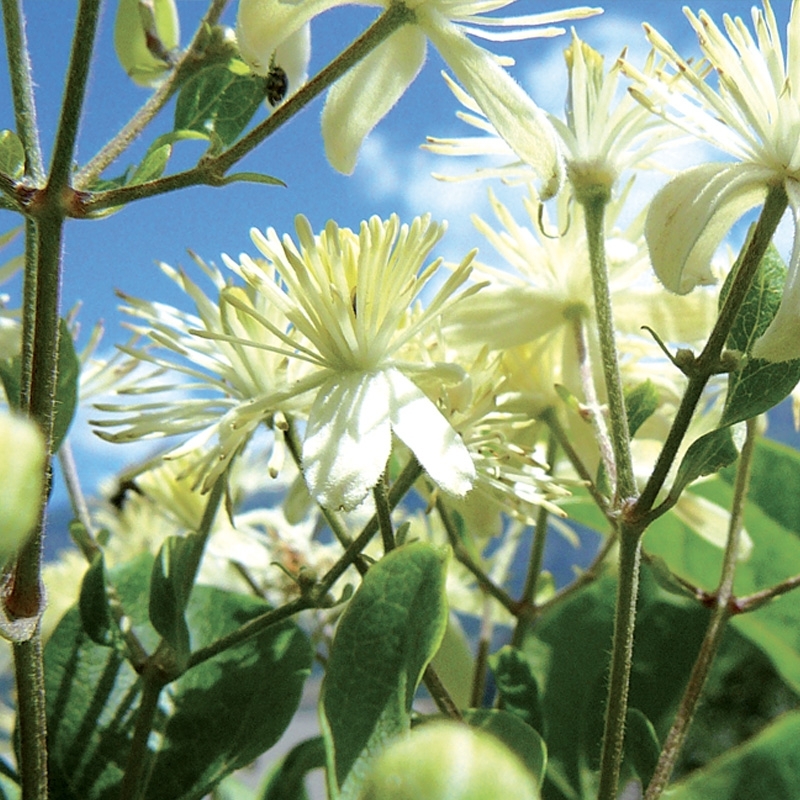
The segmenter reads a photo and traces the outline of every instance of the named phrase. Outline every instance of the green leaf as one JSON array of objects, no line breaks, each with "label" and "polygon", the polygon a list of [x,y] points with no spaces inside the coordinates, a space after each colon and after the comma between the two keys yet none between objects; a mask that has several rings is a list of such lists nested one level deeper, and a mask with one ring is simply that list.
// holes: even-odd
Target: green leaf
[{"label": "green leaf", "polygon": [[174,128],[199,131],[206,134],[215,136],[223,147],[231,145],[244,129],[266,96],[266,78],[249,74],[245,75],[236,74],[224,64],[213,64],[200,71],[182,87],[176,104]]},{"label": "green leaf", "polygon": [[[543,797],[582,797],[587,770],[597,768],[602,737],[609,654],[612,639],[616,582],[613,576],[605,576],[576,591],[540,619],[521,647],[540,688],[540,700],[547,745],[547,777]],[[682,692],[707,624],[708,612],[694,601],[662,592],[644,564],[637,613],[637,633],[629,702],[652,720],[659,735],[663,736],[672,720],[676,703]]]},{"label": "green leaf", "polygon": [[[795,449],[768,439],[761,439],[756,443],[751,466],[751,474],[748,493],[748,500],[754,503],[774,521],[788,530],[800,535],[800,492],[796,491],[800,483],[800,453]],[[735,480],[735,470],[729,469],[721,471],[721,476],[725,482],[732,486]]]},{"label": "green leaf", "polygon": [[[147,800],[198,800],[214,788],[227,774],[252,762],[278,740],[296,712],[313,656],[306,636],[289,621],[273,625],[256,636],[193,667],[163,689],[151,742],[152,775]],[[64,616],[46,644],[44,656],[51,800],[104,800],[118,797],[141,694],[141,679],[116,649],[99,646],[85,633],[77,607]],[[262,601],[200,584],[193,589],[186,616],[193,643],[206,647],[270,608]],[[148,554],[109,574],[134,631],[146,650],[152,652],[161,638],[148,622],[149,584],[154,561]]]},{"label": "green leaf", "polygon": [[654,772],[660,755],[661,749],[655,730],[651,722],[639,709],[629,708],[627,713],[625,738],[624,742],[625,756],[634,769],[644,786],[647,786]]},{"label": "green leaf", "polygon": [[0,172],[13,179],[18,180],[24,175],[25,165],[25,155],[22,143],[17,134],[9,130],[2,130],[0,133]]},{"label": "green leaf", "polygon": [[[760,480],[753,487],[754,493],[745,507],[744,526],[753,542],[752,552],[748,560],[738,563],[733,592],[739,597],[767,588],[800,573],[800,540],[796,532],[788,530],[759,507],[757,500],[763,495],[768,496],[769,475],[777,474],[780,461],[770,465],[768,454],[774,451],[772,443],[764,450],[761,444],[756,451],[764,452]],[[796,691],[800,691],[800,607],[793,593],[775,599],[755,611],[734,616],[730,624],[767,654],[786,682]],[[648,553],[660,556],[675,574],[706,591],[713,591],[718,585],[722,555],[718,549],[690,531],[688,527],[667,515],[654,522],[645,534],[644,546]],[[722,507],[731,507],[733,487],[719,476],[696,485],[693,491]],[[781,510],[781,501],[773,496],[775,504]],[[788,455],[778,448],[784,458]],[[798,527],[797,518],[792,523]]]},{"label": "green leaf", "polygon": [[162,144],[162,145],[149,149],[142,161],[135,170],[129,182],[130,185],[139,184],[159,178],[163,173],[169,160],[173,148],[170,144]]},{"label": "green leaf", "polygon": [[11,359],[0,361],[0,381],[2,382],[8,405],[13,410],[20,410],[21,384],[21,356],[16,356]]},{"label": "green leaf", "polygon": [[514,714],[540,734],[544,732],[538,684],[531,664],[526,655],[516,648],[506,645],[489,658],[489,664],[494,674],[496,683],[505,709]]},{"label": "green leaf", "polygon": [[464,718],[471,726],[491,734],[505,744],[510,750],[516,754],[534,777],[538,786],[543,784],[547,763],[547,751],[545,743],[539,733],[515,714],[508,711],[493,709],[475,709],[465,712]]},{"label": "green leaf", "polygon": [[673,485],[670,490],[670,497],[679,496],[685,487],[700,477],[712,474],[733,463],[738,457],[742,431],[727,426],[703,435],[690,446],[682,460]]},{"label": "green leaf", "polygon": [[268,776],[265,784],[258,795],[259,800],[308,800],[304,782],[307,775],[311,770],[325,768],[325,749],[322,737],[316,737],[302,742],[291,749]]},{"label": "green leaf", "polygon": [[219,179],[216,185],[223,186],[238,182],[245,182],[269,185],[275,185],[285,187],[286,183],[281,179],[261,173],[251,172],[237,172]]},{"label": "green leaf", "polygon": [[[731,373],[729,377],[727,398],[720,425],[728,425],[754,417],[769,410],[783,400],[800,381],[800,359],[786,362],[774,363],[761,359],[748,358],[742,368]],[[726,344],[728,348],[749,354],[755,342],[765,331],[776,314],[784,292],[787,270],[782,258],[774,245],[770,244],[735,320]],[[725,299],[735,269],[731,271],[721,293],[721,302]]]},{"label": "green leaf", "polygon": [[439,647],[447,622],[447,605],[445,593],[446,556],[441,550],[423,542],[414,542],[392,551],[370,569],[341,618],[332,647],[321,696],[321,719],[328,761],[328,779],[333,785],[332,795],[340,788],[342,800],[356,797],[369,765],[379,750],[392,739],[409,728],[411,703],[425,668]]},{"label": "green leaf", "polygon": [[654,384],[649,379],[625,393],[625,402],[630,436],[633,437],[641,426],[658,409],[658,393]]},{"label": "green leaf", "polygon": [[116,642],[119,632],[110,610],[104,558],[102,552],[96,555],[84,576],[81,586],[78,605],[82,624],[84,630],[92,641],[102,646],[111,646]]},{"label": "green leaf", "polygon": [[191,593],[199,561],[198,550],[202,547],[203,539],[197,532],[184,535],[174,535],[167,538],[162,545],[154,563],[151,579],[149,609],[150,620],[153,626],[173,648],[179,664],[185,662],[189,655],[190,643],[189,629],[184,616],[187,602]]},{"label": "green leaf", "polygon": [[752,800],[756,798],[789,798],[800,797],[800,750],[797,745],[800,735],[800,712],[794,711],[784,715],[746,743],[713,761],[705,767],[692,773],[688,778],[670,787],[669,800],[695,800],[699,798],[713,798],[717,800]]}]

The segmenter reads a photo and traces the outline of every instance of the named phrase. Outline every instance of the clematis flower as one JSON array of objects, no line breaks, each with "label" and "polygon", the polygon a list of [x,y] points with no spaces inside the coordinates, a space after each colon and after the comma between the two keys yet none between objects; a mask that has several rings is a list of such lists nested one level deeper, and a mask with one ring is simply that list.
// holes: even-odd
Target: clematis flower
[{"label": "clematis flower", "polygon": [[126,305],[122,309],[140,322],[129,325],[141,341],[120,348],[133,365],[151,366],[148,375],[136,370],[137,382],[117,389],[115,402],[95,403],[95,408],[112,416],[90,421],[99,437],[116,443],[179,435],[191,437],[165,454],[173,460],[192,453],[185,462],[205,490],[210,488],[263,422],[272,427],[280,451],[282,414],[302,414],[308,405],[289,388],[301,377],[280,351],[285,345],[270,329],[288,323],[260,294],[247,287],[233,286],[217,267],[194,258],[220,294],[216,303],[185,272],[161,263],[161,269],[194,302],[196,313],[190,314],[171,306],[123,295]]},{"label": "clematis flower", "polygon": [[[653,115],[628,94],[617,102],[617,91],[625,50],[608,71],[604,71],[603,56],[579,38],[573,29],[571,44],[564,52],[569,74],[569,84],[564,119],[547,115],[557,133],[566,163],[567,176],[575,192],[600,188],[610,191],[625,170],[652,167],[651,158],[658,149],[676,138],[675,129]],[[466,111],[457,114],[462,120],[485,134],[480,136],[445,139],[430,137],[424,148],[440,154],[452,156],[496,155],[511,158],[509,162],[498,167],[478,170],[473,177],[500,177],[507,182],[529,181],[535,177],[530,167],[515,155],[474,100],[444,74],[446,81]],[[652,52],[643,68],[644,74],[654,75],[655,59]]]},{"label": "clematis flower", "polygon": [[[412,24],[403,25],[337,81],[328,94],[322,117],[322,130],[329,162],[345,174],[353,171],[362,140],[401,97],[424,63],[428,39],[435,46],[450,68],[518,156],[531,165],[543,182],[545,195],[554,195],[560,182],[562,167],[559,159],[554,132],[543,113],[502,67],[510,62],[471,42],[468,35],[491,41],[523,40],[564,33],[552,23],[590,16],[602,10],[586,7],[515,17],[497,17],[486,14],[509,6],[514,0],[408,0],[404,4]],[[346,0],[315,0],[300,3],[289,0],[240,0],[237,21],[237,35],[242,56],[255,71],[264,71],[277,47],[308,21],[329,8],[345,4]],[[390,6],[390,2],[377,0],[376,5]]]},{"label": "clematis flower", "polygon": [[[276,329],[294,358],[307,360],[311,371],[295,390],[316,392],[308,417],[302,451],[303,472],[311,494],[325,507],[349,509],[358,505],[383,474],[390,454],[392,432],[413,452],[432,480],[447,492],[462,497],[472,486],[476,469],[462,439],[414,381],[431,371],[444,376],[462,375],[454,366],[407,363],[400,356],[411,339],[425,332],[454,303],[483,287],[479,284],[454,294],[468,278],[474,253],[463,260],[423,310],[410,316],[409,310],[440,265],[440,259],[421,270],[423,262],[446,229],[423,216],[402,227],[394,214],[387,222],[375,217],[363,223],[358,234],[329,222],[323,232],[315,237],[306,218],[297,216],[298,246],[287,235],[281,240],[273,229],[252,232],[253,241],[267,260],[268,267],[244,255],[238,265],[226,257],[226,262],[283,314],[291,326],[292,335]],[[272,268],[279,273],[286,290],[269,277]]]},{"label": "clematis flower", "polygon": [[[288,417],[307,420],[302,455],[304,476],[313,497],[327,507],[350,509],[360,503],[382,475],[391,450],[393,433],[414,453],[433,481],[447,492],[461,497],[471,486],[476,472],[470,454],[458,434],[415,382],[430,376],[453,383],[464,373],[455,365],[408,362],[401,356],[411,341],[437,322],[440,314],[482,287],[476,284],[456,294],[471,274],[472,253],[454,270],[425,308],[410,311],[441,262],[421,266],[446,229],[423,216],[402,227],[396,215],[384,222],[375,216],[356,233],[332,222],[316,237],[302,215],[296,221],[298,244],[274,231],[252,231],[253,240],[267,261],[242,255],[239,262],[223,255],[226,265],[244,281],[245,287],[229,284],[218,269],[199,262],[220,292],[215,304],[182,272],[162,267],[196,303],[196,316],[164,305],[128,298],[128,312],[146,322],[134,328],[149,344],[124,349],[131,358],[154,365],[153,377],[126,391],[129,397],[156,396],[156,401],[99,404],[95,407],[116,416],[94,422],[103,438],[119,441],[193,432],[194,436],[171,452],[171,458],[185,457],[206,490],[245,446],[262,422],[273,428],[278,446]],[[178,373],[189,379],[183,384],[163,376]]]},{"label": "clematis flower", "polygon": [[723,17],[724,34],[705,12],[684,11],[697,34],[707,65],[717,73],[717,89],[708,82],[709,69],[688,64],[652,27],[644,26],[649,40],[678,75],[647,76],[626,63],[625,72],[637,82],[631,91],[651,110],[696,137],[734,156],[735,162],[705,164],[680,173],[658,193],[651,205],[645,229],[654,269],[666,288],[683,295],[699,284],[711,282],[709,267],[712,254],[735,220],[763,201],[769,186],[784,185],[795,221],[795,241],[781,305],[775,319],[753,347],[752,356],[779,362],[800,357],[800,247],[798,240],[800,207],[800,11],[793,1],[787,31],[787,50],[785,56],[776,19],[768,0],[764,0],[763,10],[752,9],[753,35],[740,18]]}]

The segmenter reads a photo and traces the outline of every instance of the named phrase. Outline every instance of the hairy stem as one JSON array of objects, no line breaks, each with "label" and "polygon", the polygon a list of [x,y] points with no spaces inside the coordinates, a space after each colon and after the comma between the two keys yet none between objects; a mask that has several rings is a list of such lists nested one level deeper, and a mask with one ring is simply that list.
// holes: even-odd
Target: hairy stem
[{"label": "hairy stem", "polygon": [[82,209],[85,214],[198,184],[224,185],[226,172],[314,99],[397,29],[413,20],[413,13],[401,3],[393,3],[359,38],[262,122],[227,150],[217,155],[202,159],[195,168],[151,181],[98,193],[88,200]]},{"label": "hairy stem", "polygon": [[709,378],[718,371],[720,356],[735,319],[764,256],[787,205],[787,196],[781,185],[769,189],[763,208],[717,320],[705,347],[694,363],[683,398],[652,473],[641,495],[629,512],[631,519],[646,518],[653,506],[671,468]]},{"label": "hairy stem", "polygon": [[597,800],[616,800],[623,750],[624,736],[633,648],[633,640],[639,580],[641,531],[623,525],[620,530],[619,547],[619,569],[611,660],[600,767],[600,779]]},{"label": "hairy stem", "polygon": [[7,57],[15,117],[16,129],[24,148],[27,174],[36,186],[43,186],[45,179],[45,172],[38,131],[31,67],[20,0],[2,0]]},{"label": "hairy stem", "polygon": [[720,645],[726,624],[731,615],[731,600],[733,596],[733,584],[743,523],[744,510],[748,491],[757,431],[757,419],[747,421],[747,436],[741,452],[737,471],[728,537],[719,584],[716,592],[715,601],[708,627],[695,662],[677,713],[666,739],[654,773],[646,791],[645,800],[657,800],[665,789],[686,739],[691,723],[712,664]]},{"label": "hairy stem", "polygon": [[629,431],[617,351],[608,271],[605,248],[605,211],[609,198],[605,193],[593,193],[581,200],[584,212],[600,348],[609,409],[610,423],[609,429],[616,473],[614,477],[610,476],[614,495],[617,499],[616,505],[634,497],[636,489],[631,456]]},{"label": "hairy stem", "polygon": [[216,24],[229,0],[212,0],[208,10],[200,23],[192,41],[183,53],[167,77],[133,117],[129,121],[97,154],[90,162],[77,172],[73,184],[77,190],[85,190],[101,175],[103,171],[125,152],[161,110],[180,87],[189,71],[187,67],[196,59],[204,44],[208,28]]},{"label": "hairy stem", "polygon": [[142,800],[145,796],[152,759],[148,746],[148,742],[158,708],[159,695],[166,682],[156,669],[152,668],[145,671],[142,677],[142,695],[136,714],[136,722],[119,795],[120,800]]},{"label": "hairy stem", "polygon": [[373,496],[375,501],[376,513],[383,543],[385,553],[391,552],[396,546],[387,489],[385,472],[373,490]]}]

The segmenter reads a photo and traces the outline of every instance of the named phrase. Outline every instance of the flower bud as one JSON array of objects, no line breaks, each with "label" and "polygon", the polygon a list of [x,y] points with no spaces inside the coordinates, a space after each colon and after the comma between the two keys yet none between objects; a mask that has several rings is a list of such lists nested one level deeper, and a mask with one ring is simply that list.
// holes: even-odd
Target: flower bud
[{"label": "flower bud", "polygon": [[12,554],[32,530],[36,522],[42,485],[45,459],[44,440],[37,426],[28,419],[6,413],[0,413],[0,450],[4,455],[0,462],[0,530],[2,534],[0,541],[0,556],[4,561]]},{"label": "flower bud", "polygon": [[121,65],[134,82],[142,86],[152,86],[158,83],[162,76],[171,66],[171,52],[177,48],[179,43],[179,22],[175,0],[119,0],[114,32],[115,50]]},{"label": "flower bud", "polygon": [[394,743],[378,759],[366,780],[360,800],[493,800],[497,798],[513,798],[517,800],[539,800],[540,795],[534,778],[519,759],[497,739],[491,735],[463,724],[450,722],[432,722],[414,731],[409,738]]}]

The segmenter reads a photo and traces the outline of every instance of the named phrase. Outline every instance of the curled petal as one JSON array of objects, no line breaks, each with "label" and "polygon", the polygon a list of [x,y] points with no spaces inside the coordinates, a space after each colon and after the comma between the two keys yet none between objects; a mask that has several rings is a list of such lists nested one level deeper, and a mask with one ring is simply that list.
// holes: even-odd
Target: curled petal
[{"label": "curled petal", "polygon": [[763,201],[771,174],[763,168],[747,163],[730,164],[712,163],[692,168],[680,173],[662,188],[652,200],[646,220],[645,233],[655,273],[667,289],[678,294],[686,294],[697,286],[715,282],[710,266],[714,252],[732,225],[746,212]]},{"label": "curled petal", "polygon": [[389,458],[391,447],[391,431],[389,414],[390,387],[383,373],[364,373],[338,374],[321,386],[309,415],[302,452],[303,470],[311,494],[322,506],[333,509],[351,509],[357,506],[379,480]]},{"label": "curled petal", "polygon": [[330,8],[343,4],[342,0],[303,0],[303,2],[291,2],[287,0],[240,0],[237,13],[236,34],[241,56],[255,74],[265,75],[269,73],[273,55],[280,44],[304,27],[312,18]]},{"label": "curled petal", "polygon": [[788,178],[785,185],[795,225],[794,242],[785,285],[778,311],[765,332],[754,344],[752,354],[753,358],[760,358],[775,362],[787,361],[800,358],[800,274],[800,183]]},{"label": "curled petal", "polygon": [[476,475],[474,464],[468,450],[459,435],[427,396],[410,380],[397,369],[389,368],[385,373],[391,396],[391,425],[396,436],[409,447],[433,481],[448,493],[458,496],[464,496],[472,486]]},{"label": "curled petal", "polygon": [[501,136],[520,158],[532,167],[542,180],[541,197],[546,200],[557,192],[564,175],[564,165],[558,149],[556,132],[544,113],[500,65],[494,55],[470,41],[460,30],[433,8],[423,6],[416,9],[418,23],[445,60],[450,68]]},{"label": "curled petal", "polygon": [[363,140],[396,103],[419,72],[424,62],[426,50],[426,37],[416,26],[407,25],[399,29],[334,84],[328,93],[321,119],[322,131],[327,158],[333,167],[344,174],[352,173]]}]

